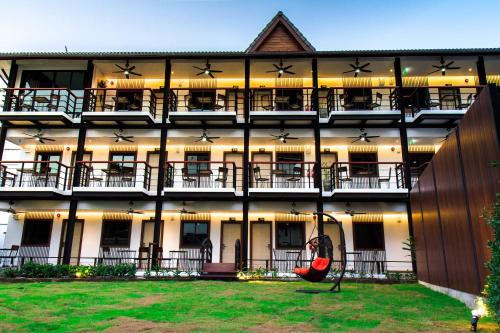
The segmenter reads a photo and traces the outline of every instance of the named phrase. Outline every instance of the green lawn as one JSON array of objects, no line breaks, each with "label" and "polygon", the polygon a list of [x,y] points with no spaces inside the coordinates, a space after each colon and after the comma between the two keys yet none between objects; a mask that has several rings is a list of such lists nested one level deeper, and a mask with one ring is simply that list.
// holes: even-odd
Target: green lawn
[{"label": "green lawn", "polygon": [[[328,284],[311,284],[303,282],[268,282],[139,281],[135,282],[91,282],[0,284],[0,332],[84,332],[102,331],[113,332],[190,332],[238,331],[247,332],[340,332],[344,331],[409,332],[447,332],[468,331],[469,310],[459,302],[416,284],[386,285],[345,283],[341,294],[300,294],[294,292],[296,288],[328,288]],[[489,320],[481,320],[480,328],[493,332],[497,327]]]}]

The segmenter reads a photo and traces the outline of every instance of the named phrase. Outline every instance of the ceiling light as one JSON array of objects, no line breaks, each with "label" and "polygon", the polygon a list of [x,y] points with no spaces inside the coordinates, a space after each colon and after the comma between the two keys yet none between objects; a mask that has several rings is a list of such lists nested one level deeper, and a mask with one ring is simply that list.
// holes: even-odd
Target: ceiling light
[{"label": "ceiling light", "polygon": [[208,74],[209,76],[210,72],[209,70],[205,70],[204,72],[207,76]]},{"label": "ceiling light", "polygon": [[393,71],[393,69],[388,70],[392,73]]},{"label": "ceiling light", "polygon": [[122,73],[125,75],[129,75],[129,71],[127,70]]},{"label": "ceiling light", "polygon": [[471,72],[472,72],[472,68],[468,68],[468,71]]},{"label": "ceiling light", "polygon": [[446,68],[442,67],[444,68],[441,68],[441,71],[444,72],[446,71]]}]

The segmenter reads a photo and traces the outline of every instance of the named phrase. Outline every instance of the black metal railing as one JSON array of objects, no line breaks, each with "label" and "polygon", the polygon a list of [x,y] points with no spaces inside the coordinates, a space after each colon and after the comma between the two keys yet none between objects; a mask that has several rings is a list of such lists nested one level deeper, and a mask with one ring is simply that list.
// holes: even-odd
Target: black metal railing
[{"label": "black metal railing", "polygon": [[240,89],[197,89],[187,88],[185,89],[172,89],[169,100],[170,109],[169,110],[170,113],[196,111],[215,111],[226,112],[230,111],[235,112],[238,116],[242,116],[244,112],[244,91]]},{"label": "black metal railing", "polygon": [[151,166],[147,163],[142,161],[80,161],[76,163],[81,164],[81,174],[79,187],[104,188],[122,187],[133,188],[137,188],[154,191],[157,183],[157,172],[152,171],[157,168]]},{"label": "black metal railing", "polygon": [[329,88],[327,93],[324,92],[320,94],[327,96],[320,100],[320,105],[324,109],[326,104],[326,109],[328,110],[328,114],[333,111],[364,111],[368,110],[373,111],[378,111],[397,110],[397,89],[394,87],[379,87],[375,88]]},{"label": "black metal railing", "polygon": [[5,88],[5,101],[4,110],[9,111],[51,112],[62,112],[74,118],[81,115],[83,103],[83,91],[74,91],[64,88]]},{"label": "black metal railing", "polygon": [[232,188],[236,189],[242,187],[242,169],[236,167],[235,162],[217,161],[170,161],[166,163],[164,188]]},{"label": "black metal railing", "polygon": [[250,168],[249,173],[249,183],[251,188],[308,188],[310,189],[315,188],[314,175],[318,164],[314,162],[250,162],[249,165]]},{"label": "black metal railing", "polygon": [[414,116],[419,112],[423,110],[467,110],[474,101],[482,86],[453,86],[447,87],[429,86],[431,87],[408,88],[404,88],[402,99],[404,104],[405,112],[407,116]]},{"label": "black metal railing", "polygon": [[153,90],[148,88],[136,89],[121,89],[99,88],[94,88],[85,90],[89,97],[89,110],[84,111],[99,112],[111,111],[115,112],[138,111],[142,111],[147,112],[155,118],[157,117],[157,110],[161,110],[163,99],[157,96]]},{"label": "black metal railing", "polygon": [[241,245],[241,241],[240,239],[236,239],[235,242],[235,270],[237,270],[237,271],[242,269],[242,256]]},{"label": "black metal railing", "polygon": [[337,162],[328,167],[322,169],[322,179],[324,191],[331,191],[335,189],[399,189],[406,188],[404,173],[404,164],[399,162]]},{"label": "black metal railing", "polygon": [[70,189],[71,187],[70,181],[73,168],[56,161],[0,161],[0,167],[1,175],[0,186],[3,187],[19,188],[32,187],[48,187],[63,190]]},{"label": "black metal railing", "polygon": [[259,88],[251,90],[250,106],[250,110],[255,111],[314,111],[313,104],[314,90],[311,88]]}]

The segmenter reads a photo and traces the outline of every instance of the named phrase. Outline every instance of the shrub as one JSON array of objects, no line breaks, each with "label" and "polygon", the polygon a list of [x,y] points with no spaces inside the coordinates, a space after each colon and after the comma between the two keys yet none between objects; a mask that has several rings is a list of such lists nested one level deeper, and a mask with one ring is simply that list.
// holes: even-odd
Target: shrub
[{"label": "shrub", "polygon": [[488,222],[491,226],[493,231],[493,239],[488,244],[492,252],[492,256],[490,260],[487,264],[490,273],[486,281],[486,285],[484,293],[486,297],[486,303],[489,311],[496,321],[500,324],[500,194],[497,194],[497,200],[491,212],[487,218]]},{"label": "shrub", "polygon": [[26,262],[19,270],[11,268],[2,269],[1,275],[4,277],[12,277],[43,278],[82,277],[80,278],[93,277],[135,277],[137,269],[134,264],[105,265],[89,266],[77,266],[63,265],[43,264],[31,262]]}]

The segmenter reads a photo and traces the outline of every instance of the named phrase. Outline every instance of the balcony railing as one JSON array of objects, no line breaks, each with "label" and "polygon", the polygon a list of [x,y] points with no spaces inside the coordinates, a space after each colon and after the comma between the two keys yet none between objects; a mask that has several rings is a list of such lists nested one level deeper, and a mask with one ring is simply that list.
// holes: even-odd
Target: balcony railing
[{"label": "balcony railing", "polygon": [[157,97],[152,89],[121,89],[99,88],[86,89],[86,91],[89,95],[89,112],[111,112],[142,111],[147,112],[155,118],[157,115],[157,110],[161,110],[161,105],[162,99]]},{"label": "balcony railing", "polygon": [[77,92],[62,88],[5,88],[5,110],[10,111],[54,112],[63,112],[74,118],[80,116],[82,109],[83,97],[75,94]]},{"label": "balcony railing", "polygon": [[300,188],[311,189],[315,188],[314,179],[314,175],[317,164],[314,162],[250,162],[249,179],[251,188],[278,188],[282,189],[291,188]]},{"label": "balcony railing", "polygon": [[313,111],[312,101],[314,89],[310,88],[276,88],[274,89],[268,88],[251,89],[251,102],[250,111]]},{"label": "balcony railing", "polygon": [[328,92],[320,91],[320,108],[325,108],[324,102],[326,105],[327,112],[338,111],[380,111],[397,110],[396,98],[397,96],[395,87],[381,88],[329,88]]},{"label": "balcony railing", "polygon": [[414,116],[422,110],[467,110],[474,101],[481,86],[463,86],[437,87],[430,86],[432,87],[410,88],[405,88],[403,98],[406,114],[408,116]]},{"label": "balcony railing", "polygon": [[29,187],[44,188],[53,188],[62,190],[66,190],[70,188],[70,180],[73,168],[65,165],[59,162],[51,161],[0,161],[0,169],[1,175],[0,186],[4,188],[25,188]]},{"label": "balcony railing", "polygon": [[157,168],[152,167],[145,162],[139,161],[81,161],[76,163],[82,164],[79,187],[94,188],[137,188],[151,191],[156,188],[157,180]]},{"label": "balcony railing", "polygon": [[403,163],[395,162],[391,163],[381,162],[351,162],[349,163],[333,163],[330,167],[322,169],[323,187],[325,191],[331,191],[337,189],[352,189],[356,190],[363,189],[384,189],[393,190],[406,188],[404,173]]},{"label": "balcony railing", "polygon": [[169,112],[187,112],[206,111],[235,112],[237,115],[242,116],[244,111],[244,91],[240,89],[189,89],[172,89],[169,101]]},{"label": "balcony railing", "polygon": [[242,186],[242,169],[236,167],[235,162],[219,161],[170,161],[166,163],[165,178],[165,188],[192,188],[193,190],[201,188],[227,188],[240,189]]}]

